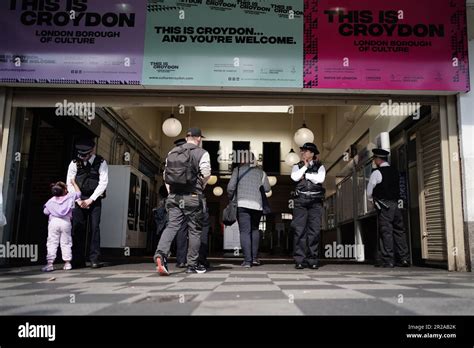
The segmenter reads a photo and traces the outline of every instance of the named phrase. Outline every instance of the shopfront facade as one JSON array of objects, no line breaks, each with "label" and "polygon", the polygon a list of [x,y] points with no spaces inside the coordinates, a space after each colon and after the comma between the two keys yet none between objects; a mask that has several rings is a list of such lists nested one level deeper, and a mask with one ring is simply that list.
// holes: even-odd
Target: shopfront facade
[{"label": "shopfront facade", "polygon": [[[154,68],[140,84],[126,86],[79,84],[58,85],[53,82],[4,82],[0,90],[0,119],[1,141],[0,172],[3,178],[4,211],[9,224],[0,229],[0,242],[44,244],[46,225],[39,208],[47,198],[47,185],[52,180],[61,179],[72,156],[74,140],[82,136],[91,136],[97,139],[98,151],[111,165],[132,167],[141,179],[132,188],[124,186],[124,199],[134,196],[123,219],[136,227],[127,229],[139,232],[135,240],[137,249],[153,250],[153,238],[151,209],[157,205],[157,191],[162,182],[163,161],[174,140],[183,134],[189,125],[198,126],[210,134],[208,140],[221,142],[221,149],[232,147],[232,141],[248,141],[251,149],[263,155],[263,143],[279,142],[281,167],[275,174],[279,181],[271,197],[274,213],[266,222],[270,234],[264,234],[269,252],[291,255],[291,234],[288,227],[291,210],[287,205],[292,184],[286,180],[290,169],[284,165],[285,156],[293,146],[292,134],[305,120],[313,132],[328,172],[327,192],[322,245],[339,244],[365,245],[352,259],[361,262],[373,259],[376,226],[373,209],[366,200],[365,187],[370,168],[370,147],[380,142],[381,133],[387,133],[393,162],[404,176],[407,187],[403,198],[405,221],[408,231],[412,261],[416,265],[442,267],[455,271],[469,271],[471,266],[474,248],[472,224],[471,156],[472,93],[453,90],[417,90],[407,82],[406,86],[368,89],[341,82],[338,87],[328,82],[324,89],[312,88],[315,81],[331,81],[323,76],[316,77],[312,64],[297,66],[289,70],[285,84],[274,82],[250,87],[238,85],[239,72],[224,84],[221,79],[202,86],[199,82],[179,85],[154,84],[172,65],[153,65],[148,59],[153,49],[145,46],[145,64]],[[274,115],[241,116],[197,113],[195,107],[202,106],[268,105],[293,106],[297,112],[290,118],[278,118]],[[95,108],[94,119],[90,121],[75,117],[58,118],[55,113],[59,101],[71,103],[92,102]],[[383,117],[381,109],[388,104],[419,104],[419,116],[409,112],[397,118]],[[227,198],[214,195],[211,187],[207,192],[213,211],[213,228],[219,232],[221,213]],[[176,138],[168,138],[161,132],[161,124],[174,112],[184,128]],[[216,173],[223,188],[229,173],[225,164],[220,163]],[[302,72],[309,69],[301,88],[295,88],[291,76]],[[474,23],[472,4],[467,3],[467,24]],[[469,30],[469,50],[472,68],[473,39],[472,24]],[[315,30],[305,21],[306,29],[291,34],[309,36],[308,31]],[[217,251],[224,244],[219,235],[213,240]],[[179,57],[183,53],[175,42],[176,51],[168,52],[170,56]],[[291,64],[295,57],[286,55],[280,65]],[[309,47],[305,54],[307,62],[313,48]],[[193,76],[204,81],[205,77],[199,72]],[[115,248],[122,248],[128,244],[118,243]]]}]

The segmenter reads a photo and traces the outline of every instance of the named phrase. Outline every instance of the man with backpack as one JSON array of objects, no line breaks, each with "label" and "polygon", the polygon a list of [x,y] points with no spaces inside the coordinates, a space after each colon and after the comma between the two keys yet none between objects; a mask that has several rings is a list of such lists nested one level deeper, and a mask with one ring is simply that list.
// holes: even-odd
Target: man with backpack
[{"label": "man with backpack", "polygon": [[[188,226],[187,221],[184,221],[177,234],[176,239],[176,267],[181,268],[187,268],[188,239]],[[209,214],[207,208],[204,208],[203,213],[202,229],[201,238],[201,243],[198,262],[205,267],[208,268],[211,266],[207,260],[208,244],[208,237],[210,228],[209,219]],[[185,138],[181,138],[173,142],[175,147],[183,145],[187,142]],[[203,206],[206,207],[205,197],[203,197]],[[160,232],[164,231],[166,224],[165,224]],[[166,191],[166,197],[168,194]],[[166,223],[168,220],[166,218]]]},{"label": "man with backpack", "polygon": [[211,174],[210,159],[209,153],[200,147],[203,136],[200,128],[189,128],[186,137],[186,144],[173,148],[167,156],[164,174],[164,179],[170,193],[166,202],[166,206],[168,213],[168,224],[161,237],[154,258],[157,271],[160,275],[165,276],[169,275],[167,259],[172,243],[182,225],[187,222],[188,228],[188,234],[187,273],[206,273],[206,268],[198,263],[201,240],[203,214],[204,208],[203,191]]}]

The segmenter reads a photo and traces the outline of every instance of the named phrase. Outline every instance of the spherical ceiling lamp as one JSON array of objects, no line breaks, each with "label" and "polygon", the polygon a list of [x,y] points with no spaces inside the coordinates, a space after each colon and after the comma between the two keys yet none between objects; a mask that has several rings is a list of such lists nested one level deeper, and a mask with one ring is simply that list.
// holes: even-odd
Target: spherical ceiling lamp
[{"label": "spherical ceiling lamp", "polygon": [[307,128],[306,124],[303,124],[302,128],[298,129],[296,132],[294,136],[294,140],[296,144],[300,147],[304,145],[306,143],[312,143],[314,140],[314,134],[311,130]]},{"label": "spherical ceiling lamp", "polygon": [[277,178],[274,176],[269,176],[268,178],[270,185],[271,187],[272,185],[272,187],[276,185],[277,181]]},{"label": "spherical ceiling lamp", "polygon": [[218,186],[213,189],[213,194],[218,197],[220,197],[223,193],[223,189],[220,187]]},{"label": "spherical ceiling lamp", "polygon": [[300,161],[300,157],[295,153],[293,149],[291,149],[291,151],[286,155],[285,160],[285,164],[289,166],[293,166],[294,165]]},{"label": "spherical ceiling lamp", "polygon": [[269,198],[272,196],[272,191],[268,191],[270,192],[265,193],[266,197]]},{"label": "spherical ceiling lamp", "polygon": [[208,185],[212,185],[216,184],[218,179],[217,176],[212,175],[212,177],[211,175],[207,183]]},{"label": "spherical ceiling lamp", "polygon": [[173,114],[171,114],[169,118],[163,123],[162,128],[164,134],[169,137],[174,137],[178,136],[181,132],[182,130],[182,126],[181,122],[177,119],[175,118]]}]

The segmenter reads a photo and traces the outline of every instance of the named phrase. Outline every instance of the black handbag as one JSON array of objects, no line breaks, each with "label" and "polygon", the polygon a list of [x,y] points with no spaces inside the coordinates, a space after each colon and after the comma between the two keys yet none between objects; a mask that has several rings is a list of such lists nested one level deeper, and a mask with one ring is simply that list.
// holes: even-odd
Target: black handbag
[{"label": "black handbag", "polygon": [[260,189],[261,197],[262,197],[262,201],[263,215],[266,215],[271,214],[271,207],[270,207],[268,198],[266,195],[263,185],[261,185],[259,189]]},{"label": "black handbag", "polygon": [[239,167],[237,177],[238,178],[236,186],[236,190],[232,198],[226,208],[224,208],[223,213],[223,224],[226,226],[230,226],[234,224],[237,220],[237,207],[238,209],[237,194],[239,181]]}]

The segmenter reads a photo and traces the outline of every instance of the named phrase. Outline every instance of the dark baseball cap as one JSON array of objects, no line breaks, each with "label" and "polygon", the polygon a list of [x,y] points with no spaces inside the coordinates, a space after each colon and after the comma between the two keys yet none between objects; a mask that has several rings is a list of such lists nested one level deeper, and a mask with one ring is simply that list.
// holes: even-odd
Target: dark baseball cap
[{"label": "dark baseball cap", "polygon": [[186,139],[185,138],[181,138],[176,140],[175,139],[174,144],[175,146],[179,146],[184,144],[186,143]]},{"label": "dark baseball cap", "polygon": [[200,137],[205,138],[202,134],[202,132],[200,128],[193,127],[188,129],[186,136]]},{"label": "dark baseball cap", "polygon": [[306,143],[301,147],[299,148],[302,150],[308,150],[314,153],[315,155],[320,154],[320,153],[317,148],[317,146],[313,143]]},{"label": "dark baseball cap", "polygon": [[383,159],[387,159],[390,153],[389,152],[385,150],[380,148],[377,148],[372,150],[374,158],[375,157],[381,158]]},{"label": "dark baseball cap", "polygon": [[95,143],[92,139],[88,138],[84,138],[77,141],[75,147],[79,155],[86,155],[90,153],[92,151],[96,144]]}]

